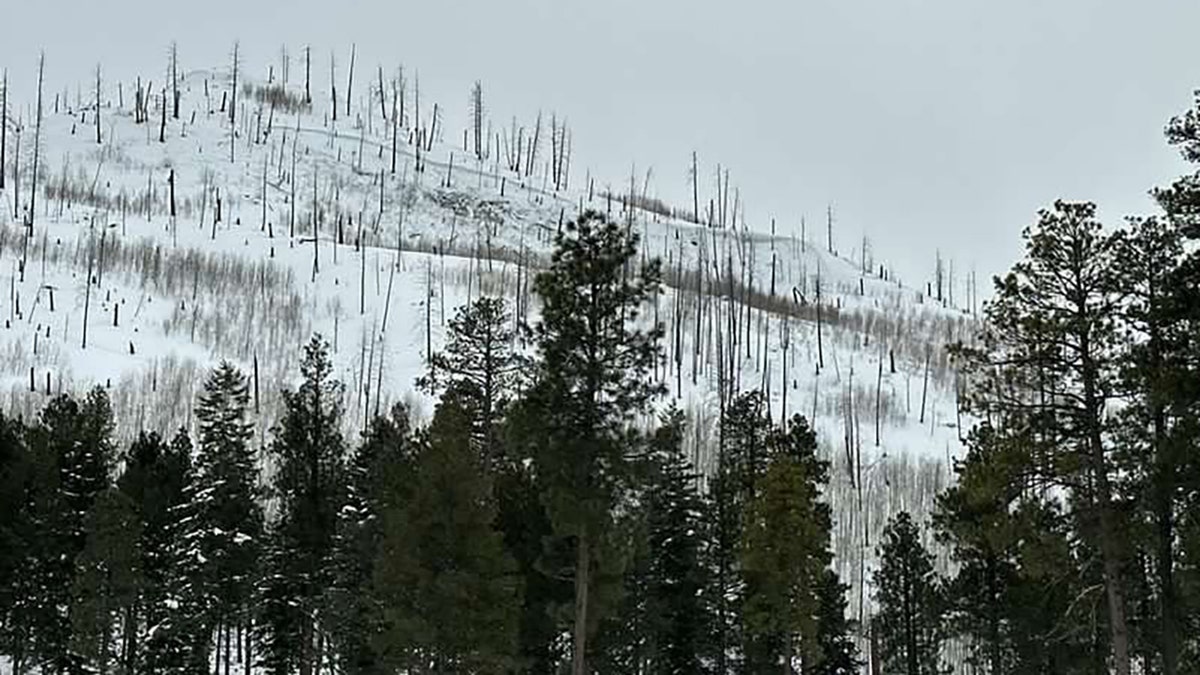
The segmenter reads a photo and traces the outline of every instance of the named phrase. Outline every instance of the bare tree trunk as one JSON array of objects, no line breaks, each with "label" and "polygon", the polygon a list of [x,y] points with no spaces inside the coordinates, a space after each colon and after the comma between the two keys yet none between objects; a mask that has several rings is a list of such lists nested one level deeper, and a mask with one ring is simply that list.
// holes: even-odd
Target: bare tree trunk
[{"label": "bare tree trunk", "polygon": [[927,347],[927,351],[924,376],[920,412],[919,423],[923,424],[925,411],[928,385],[930,364],[930,353]]},{"label": "bare tree trunk", "polygon": [[93,269],[93,265],[94,257],[89,250],[89,258],[88,275],[85,281],[85,304],[82,329],[82,339],[81,348],[86,350],[87,338],[88,317],[90,306],[90,291],[92,283],[91,281]]},{"label": "bare tree trunk", "polygon": [[296,124],[296,128],[293,138],[292,151],[291,172],[289,178],[291,186],[291,196],[289,202],[290,209],[289,214],[290,227],[289,230],[289,237],[294,239],[295,235],[297,186],[298,180],[296,173],[297,161],[297,149],[300,123],[299,114],[297,111]]},{"label": "bare tree trunk", "polygon": [[95,110],[96,141],[98,145],[102,143],[100,111],[101,103],[101,68],[98,63],[96,70]]},{"label": "bare tree trunk", "polygon": [[173,114],[173,118],[179,120],[180,95],[178,85],[177,44],[172,41],[170,58],[172,63],[170,64],[172,88]]},{"label": "bare tree trunk", "polygon": [[827,238],[828,252],[833,255],[834,251],[832,243],[832,226],[833,222],[832,209],[832,205],[827,205]]},{"label": "bare tree trunk", "polygon": [[351,108],[352,88],[354,72],[354,68],[356,57],[356,45],[352,43],[352,51],[350,59],[348,75],[348,83],[346,93],[346,109],[345,113],[347,118],[349,119],[351,114]]},{"label": "bare tree trunk", "polygon": [[821,286],[820,267],[818,267],[818,271],[815,288],[816,294],[816,316],[817,330],[818,352],[818,370],[824,369],[823,356],[822,325],[821,298]]},{"label": "bare tree trunk", "polygon": [[392,134],[391,157],[391,174],[394,175],[396,170],[398,135],[400,127],[399,115],[397,111],[397,93],[395,83],[393,85],[392,110]]},{"label": "bare tree trunk", "polygon": [[881,402],[881,387],[883,368],[883,361],[881,352],[878,366],[875,415],[875,446],[880,447],[880,424]]},{"label": "bare tree trunk", "polygon": [[330,61],[330,76],[332,121],[336,123],[338,116],[338,100],[336,88],[335,56],[331,50]]},{"label": "bare tree trunk", "polygon": [[576,566],[575,573],[575,607],[572,664],[572,675],[588,675],[586,663],[586,652],[589,586],[590,582],[590,545],[589,538],[586,532],[582,532],[578,538]]},{"label": "bare tree trunk", "polygon": [[[34,225],[36,209],[36,199],[39,169],[40,149],[40,133],[42,121],[42,95],[44,76],[44,51],[39,58],[38,77],[38,91],[36,109],[35,135],[33,151],[33,160],[32,183],[29,204],[28,231],[27,236],[31,236]],[[23,253],[22,268],[22,275],[26,258]]]},{"label": "bare tree trunk", "polygon": [[236,134],[236,114],[237,104],[238,72],[240,63],[239,54],[239,43],[235,41],[234,46],[232,60],[232,83],[229,115],[230,127],[230,162],[233,163],[235,158]]},{"label": "bare tree trunk", "polygon": [[0,83],[0,190],[5,189],[6,173],[6,152],[7,130],[7,104],[8,84],[7,69],[5,69],[3,75],[3,79]]}]

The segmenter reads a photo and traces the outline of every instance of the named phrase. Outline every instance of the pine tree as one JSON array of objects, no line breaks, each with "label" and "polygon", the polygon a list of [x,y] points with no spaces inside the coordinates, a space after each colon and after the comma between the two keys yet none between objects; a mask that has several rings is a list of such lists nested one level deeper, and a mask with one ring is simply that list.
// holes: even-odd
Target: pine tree
[{"label": "pine tree", "polygon": [[530,396],[542,407],[548,442],[538,448],[537,471],[545,480],[543,496],[556,534],[571,541],[576,553],[572,570],[575,592],[572,632],[573,675],[586,675],[587,637],[604,611],[599,601],[601,570],[620,568],[619,555],[608,555],[606,544],[613,541],[615,517],[627,474],[628,426],[633,416],[661,391],[649,374],[660,353],[660,326],[645,330],[635,328],[643,305],[661,282],[658,261],[645,264],[641,270],[630,270],[637,250],[637,235],[589,210],[558,235],[549,268],[537,276],[534,288],[543,301],[542,319],[535,329],[540,363],[538,382]]},{"label": "pine tree", "polygon": [[44,669],[63,671],[84,667],[80,655],[72,653],[72,615],[61,610],[78,605],[71,597],[76,573],[75,562],[86,546],[88,517],[97,498],[110,486],[113,456],[111,407],[105,389],[96,387],[79,403],[66,394],[52,399],[42,411],[39,422],[29,433],[29,447],[35,458],[35,488],[32,497],[31,524],[37,534],[26,569],[26,602],[20,622],[28,628],[32,643],[35,663]]},{"label": "pine tree", "polygon": [[967,456],[956,464],[957,483],[938,496],[933,522],[939,541],[948,547],[957,573],[946,585],[947,604],[951,608],[950,625],[955,634],[967,638],[967,663],[986,672],[1020,674],[1090,672],[1090,636],[1063,627],[1087,625],[1092,620],[1074,600],[1082,588],[1076,575],[1062,573],[1077,565],[1071,554],[1066,521],[1055,504],[1038,498],[1027,486],[1027,467],[1031,465],[1035,440],[1031,434],[1002,433],[985,424],[970,432]]},{"label": "pine tree", "polygon": [[521,591],[514,560],[504,549],[502,535],[493,528],[497,513],[486,471],[470,443],[471,423],[464,405],[450,393],[442,399],[417,458],[411,497],[383,513],[383,536],[375,569],[374,592],[380,603],[385,629],[378,639],[380,651],[393,668],[434,672],[505,673],[512,666],[516,651],[517,617]]},{"label": "pine tree", "polygon": [[933,559],[920,540],[920,532],[907,512],[901,512],[892,518],[885,529],[878,552],[880,567],[874,578],[878,611],[873,622],[873,629],[879,634],[884,672],[911,675],[936,675],[942,672],[939,663],[940,650],[946,637],[945,612],[942,583],[933,567]]},{"label": "pine tree", "polygon": [[330,626],[325,604],[326,590],[332,586],[334,566],[332,560],[338,512],[345,501],[344,441],[340,431],[343,412],[343,385],[333,379],[328,344],[315,335],[305,348],[301,368],[302,382],[298,389],[283,391],[284,415],[274,431],[269,451],[278,463],[272,491],[279,504],[279,518],[271,527],[266,579],[260,589],[261,641],[267,653],[262,655],[263,664],[273,673],[285,673],[295,668],[303,675],[312,675],[324,657],[323,650]]},{"label": "pine tree", "polygon": [[101,673],[107,672],[123,653],[115,653],[115,632],[120,618],[129,616],[129,610],[136,605],[143,583],[138,544],[141,533],[135,506],[126,494],[115,487],[111,487],[98,494],[85,522],[86,543],[77,560],[72,587],[72,604],[70,610],[72,629],[71,651],[73,659],[77,659]]},{"label": "pine tree", "polygon": [[826,569],[822,574],[817,590],[817,605],[815,642],[810,663],[803,672],[807,675],[857,675],[862,664],[858,657],[858,652],[851,637],[856,625],[846,617],[847,605],[846,593],[849,586],[841,582],[837,573],[832,569]]},{"label": "pine tree", "polygon": [[405,407],[397,404],[387,416],[375,417],[347,466],[350,489],[339,516],[335,555],[336,572],[332,603],[333,625],[331,633],[341,666],[347,673],[366,675],[387,672],[377,650],[383,622],[372,584],[383,535],[383,513],[406,503],[413,488],[415,443]]},{"label": "pine tree", "polygon": [[757,493],[758,485],[765,473],[769,458],[768,446],[774,429],[765,414],[765,402],[761,392],[748,392],[735,397],[724,409],[720,420],[717,470],[710,483],[715,522],[712,532],[713,595],[717,613],[716,642],[717,672],[724,673],[741,669],[746,639],[742,612],[745,590],[741,567],[740,547],[744,531],[745,512]]},{"label": "pine tree", "polygon": [[504,300],[500,298],[482,297],[473,303],[460,307],[450,322],[445,350],[431,355],[430,371],[418,381],[419,386],[434,394],[453,389],[471,416],[473,443],[490,465],[500,460],[496,429],[502,416],[516,390],[522,373],[523,361],[513,350],[514,331]]},{"label": "pine tree", "polygon": [[740,562],[746,586],[743,609],[746,632],[746,667],[751,672],[763,672],[773,668],[787,675],[794,672],[796,657],[806,667],[822,658],[816,646],[818,608],[825,575],[832,558],[830,547],[831,518],[828,505],[818,500],[821,488],[828,481],[828,464],[815,456],[816,438],[803,418],[796,415],[787,434],[776,432],[769,464],[746,507],[740,545]]},{"label": "pine tree", "polygon": [[[1139,386],[1131,409],[1142,430],[1137,447],[1143,448],[1143,460],[1151,464],[1140,500],[1152,538],[1149,544],[1154,570],[1157,620],[1150,630],[1160,635],[1161,666],[1165,675],[1188,671],[1181,665],[1200,661],[1200,515],[1200,465],[1194,452],[1187,451],[1200,435],[1196,412],[1200,407],[1197,365],[1200,348],[1200,256],[1193,246],[1200,236],[1200,176],[1192,171],[1153,193],[1164,214],[1158,221],[1134,221],[1131,251],[1122,251],[1121,262],[1131,268],[1122,277],[1124,291],[1131,286],[1130,321],[1141,339],[1131,354],[1133,379]],[[1200,161],[1200,104],[1170,120],[1165,130],[1168,142],[1192,165]]]},{"label": "pine tree", "polygon": [[1114,670],[1117,675],[1129,675],[1131,654],[1123,574],[1129,555],[1123,535],[1128,525],[1114,485],[1116,467],[1112,426],[1103,411],[1118,391],[1117,287],[1114,278],[1114,239],[1102,233],[1093,204],[1058,202],[1052,210],[1043,210],[1035,227],[1025,232],[1027,254],[997,286],[995,299],[987,305],[983,346],[966,363],[977,383],[970,401],[978,415],[995,417],[1000,426],[1023,425],[1035,417],[1041,434],[1035,469],[1047,482],[1069,486],[1072,515],[1082,526],[1079,533],[1100,552]]}]

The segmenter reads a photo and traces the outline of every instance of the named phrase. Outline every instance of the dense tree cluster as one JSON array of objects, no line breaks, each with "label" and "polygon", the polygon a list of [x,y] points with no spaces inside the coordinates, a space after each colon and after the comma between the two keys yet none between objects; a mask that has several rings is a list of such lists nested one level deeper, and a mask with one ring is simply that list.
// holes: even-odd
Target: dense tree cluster
[{"label": "dense tree cluster", "polygon": [[[1026,255],[996,282],[981,334],[973,344],[953,347],[967,382],[967,407],[981,421],[967,440],[967,454],[956,464],[957,484],[942,493],[926,531],[904,514],[895,518],[879,551],[881,567],[874,581],[880,612],[876,619],[886,670],[911,674],[940,672],[952,664],[942,648],[951,637],[965,647],[967,664],[985,673],[1196,673],[1200,658],[1200,400],[1200,209],[1200,173],[1192,173],[1153,193],[1162,213],[1129,219],[1119,228],[1104,228],[1092,203],[1057,202],[1024,232]],[[1200,111],[1199,107],[1170,122],[1165,135],[1190,163],[1200,161]],[[929,546],[934,540],[950,554],[952,573],[942,576],[932,567]]]},{"label": "dense tree cluster", "polygon": [[661,357],[660,330],[639,317],[661,282],[656,261],[638,266],[636,234],[591,211],[563,229],[549,267],[535,280],[543,318],[528,329],[534,349],[519,351],[511,317],[503,301],[484,297],[461,309],[419,385],[439,399],[431,421],[415,427],[402,405],[372,420],[358,440],[343,437],[343,386],[335,379],[328,346],[317,336],[303,349],[298,387],[283,392],[284,412],[264,448],[255,445],[246,377],[228,362],[212,370],[196,403],[194,434],[182,429],[171,441],[144,433],[123,452],[113,444],[114,423],[105,390],[53,399],[33,423],[0,418],[0,650],[20,673],[250,673],[531,673],[850,673],[858,666],[842,585],[832,569],[830,508],[819,498],[829,474],[807,422],[796,415],[785,429],[772,423],[760,393],[738,397],[721,421],[722,455],[713,489],[705,490],[684,449],[685,419],[664,405],[650,375]]}]

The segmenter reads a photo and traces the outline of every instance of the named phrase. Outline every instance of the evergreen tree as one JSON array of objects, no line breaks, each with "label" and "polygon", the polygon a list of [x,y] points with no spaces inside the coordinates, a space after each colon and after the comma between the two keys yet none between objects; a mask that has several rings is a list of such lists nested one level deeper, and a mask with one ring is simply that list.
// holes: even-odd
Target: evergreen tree
[{"label": "evergreen tree", "polygon": [[637,248],[637,235],[590,210],[559,233],[549,267],[535,279],[535,289],[543,302],[542,319],[535,329],[540,361],[537,384],[530,397],[542,408],[547,442],[537,448],[536,467],[544,488],[543,497],[556,535],[569,539],[576,551],[572,570],[575,594],[572,628],[572,675],[586,675],[587,637],[605,610],[599,601],[603,568],[619,570],[621,558],[605,545],[617,541],[614,525],[627,481],[630,421],[661,391],[649,374],[660,354],[660,326],[645,330],[636,328],[642,307],[661,282],[657,260],[630,274]]},{"label": "evergreen tree", "polygon": [[393,668],[421,672],[505,673],[512,665],[516,651],[517,617],[521,591],[514,561],[504,549],[502,535],[493,528],[496,512],[489,479],[480,459],[471,446],[471,422],[464,405],[450,393],[441,401],[417,460],[411,497],[384,512],[383,537],[375,569],[374,590],[382,608],[385,630],[379,637],[380,651]]},{"label": "evergreen tree", "polygon": [[132,503],[137,519],[139,564],[142,576],[141,599],[127,614],[123,647],[125,668],[154,673],[185,673],[185,663],[200,661],[191,651],[197,649],[204,660],[191,672],[207,673],[207,644],[195,644],[204,640],[204,624],[190,622],[191,597],[187,589],[202,585],[202,581],[188,576],[198,565],[182,554],[185,546],[184,537],[191,532],[187,498],[192,489],[191,443],[186,433],[181,429],[169,444],[154,433],[142,433],[129,448],[125,458],[126,469],[118,480],[118,487]]},{"label": "evergreen tree", "polygon": [[1050,210],[1043,210],[1035,227],[1025,233],[1027,254],[997,286],[995,299],[987,305],[983,346],[966,362],[978,382],[970,401],[981,416],[993,416],[1001,426],[1024,425],[1035,419],[1040,435],[1033,467],[1050,483],[1068,486],[1071,514],[1087,544],[1100,551],[1113,665],[1117,675],[1129,675],[1131,654],[1123,575],[1129,556],[1126,544],[1128,527],[1115,485],[1116,460],[1112,425],[1103,412],[1119,390],[1117,374],[1119,335],[1115,322],[1118,307],[1114,268],[1115,246],[1112,238],[1103,234],[1092,204],[1059,202]]},{"label": "evergreen tree", "polygon": [[822,573],[817,592],[817,604],[815,644],[813,648],[811,662],[803,672],[807,675],[856,675],[861,665],[856,647],[850,636],[855,627],[853,622],[846,618],[847,604],[846,593],[849,587],[841,582],[837,573],[832,569],[827,569]]},{"label": "evergreen tree", "polygon": [[757,491],[758,484],[765,473],[769,458],[768,444],[774,430],[765,413],[765,401],[761,392],[747,392],[736,397],[724,408],[719,424],[718,457],[716,474],[711,480],[710,489],[715,519],[711,560],[714,569],[713,580],[715,585],[713,594],[717,613],[716,633],[717,671],[723,674],[740,668],[746,636],[743,630],[742,606],[745,591],[741,567],[740,547],[744,530],[744,516]]},{"label": "evergreen tree", "polygon": [[741,544],[741,567],[745,580],[744,621],[747,633],[746,664],[749,673],[775,669],[787,675],[793,672],[796,656],[806,669],[819,662],[822,656],[818,648],[816,618],[819,614],[820,596],[832,555],[830,551],[831,520],[828,506],[818,500],[821,488],[828,480],[828,464],[815,457],[816,439],[804,418],[796,415],[787,434],[773,433],[771,459],[746,508]]},{"label": "evergreen tree", "polygon": [[9,418],[0,413],[0,652],[11,656],[13,671],[19,673],[26,660],[32,637],[26,623],[29,607],[28,563],[35,549],[39,533],[35,530],[32,510],[33,504],[35,472],[34,458],[25,444],[26,429],[21,420]]},{"label": "evergreen tree", "polygon": [[649,572],[646,593],[650,619],[646,638],[651,646],[649,667],[645,672],[660,675],[704,674],[711,671],[713,662],[712,635],[714,622],[707,550],[709,506],[699,492],[696,473],[687,459],[683,445],[684,424],[682,413],[666,416],[665,422],[651,437],[650,476],[646,493],[648,525]]},{"label": "evergreen tree", "polygon": [[986,672],[1020,674],[1090,672],[1091,639],[1073,628],[1092,623],[1092,618],[1081,613],[1086,608],[1073,602],[1081,589],[1077,575],[1063,573],[1077,565],[1071,554],[1065,522],[1054,503],[1038,498],[1028,485],[1028,473],[1034,442],[1030,434],[1003,434],[986,424],[970,433],[966,458],[956,464],[957,483],[939,495],[933,519],[939,541],[948,546],[957,571],[946,587],[951,626],[955,634],[966,637],[969,651],[967,663]]},{"label": "evergreen tree", "polygon": [[[72,657],[105,674],[124,653],[115,653],[115,633],[119,618],[130,618],[130,609],[136,605],[143,583],[138,544],[141,534],[135,506],[125,494],[115,487],[111,487],[98,494],[85,522],[86,543],[77,560],[72,589],[71,621],[72,625]],[[119,663],[130,665],[124,658]]]},{"label": "evergreen tree", "polygon": [[334,583],[332,557],[339,509],[345,502],[344,442],[341,433],[343,384],[333,379],[328,344],[315,335],[305,348],[301,368],[302,382],[298,389],[283,391],[284,412],[268,450],[278,463],[272,491],[279,504],[279,519],[272,525],[267,563],[267,575],[260,590],[262,659],[269,672],[283,674],[297,668],[302,675],[312,675],[323,658],[322,650],[329,627],[325,604],[326,592]]},{"label": "evergreen tree", "polygon": [[530,675],[558,675],[560,663],[568,656],[567,645],[561,639],[559,609],[570,604],[573,597],[571,579],[559,570],[569,570],[574,558],[568,541],[555,537],[547,507],[542,498],[546,479],[539,475],[531,459],[547,452],[548,440],[544,432],[544,407],[535,399],[527,397],[515,400],[504,420],[503,443],[515,451],[510,460],[497,467],[494,490],[497,502],[497,528],[503,535],[506,549],[516,560],[525,591],[520,612],[518,636],[518,672]]},{"label": "evergreen tree", "polygon": [[249,623],[252,593],[259,570],[264,524],[258,481],[258,466],[250,442],[253,437],[252,425],[246,420],[249,398],[247,380],[231,363],[223,362],[207,376],[196,406],[198,437],[195,484],[193,493],[196,529],[189,535],[203,564],[202,579],[206,611],[203,631],[216,637],[217,662],[229,662],[233,630],[244,632]]},{"label": "evergreen tree", "polygon": [[708,559],[708,505],[698,491],[695,475],[683,449],[684,418],[677,410],[665,414],[662,425],[643,440],[647,450],[638,459],[639,486],[634,500],[636,517],[626,517],[633,553],[624,573],[623,594],[613,614],[604,621],[594,644],[594,667],[597,673],[620,673],[637,672],[661,674],[711,672],[715,655],[712,642],[714,622]]},{"label": "evergreen tree", "polygon": [[920,532],[907,512],[900,512],[887,524],[878,552],[880,567],[874,578],[878,608],[873,625],[879,636],[884,672],[911,675],[936,675],[942,672],[939,665],[939,653],[946,637],[945,612],[942,583],[933,567],[933,558],[920,541]]},{"label": "evergreen tree", "polygon": [[452,388],[470,416],[472,423],[472,439],[477,449],[490,465],[499,460],[497,428],[503,414],[517,388],[523,365],[522,359],[513,350],[514,332],[510,315],[502,298],[482,297],[472,303],[460,307],[450,322],[444,351],[434,353],[430,360],[430,372],[418,380],[418,385],[432,393],[440,393]]},{"label": "evergreen tree", "polygon": [[[1140,348],[1133,350],[1133,371],[1142,385],[1133,407],[1141,421],[1141,447],[1153,452],[1142,460],[1151,463],[1149,489],[1142,491],[1142,503],[1153,537],[1149,545],[1154,568],[1157,624],[1151,628],[1161,634],[1161,667],[1165,675],[1188,671],[1183,664],[1200,663],[1200,461],[1193,449],[1200,434],[1200,253],[1194,246],[1200,235],[1200,173],[1195,168],[1153,194],[1164,213],[1157,228],[1140,227],[1147,232],[1131,237],[1144,241],[1133,250],[1133,320],[1141,333]],[[1192,166],[1200,161],[1200,104],[1171,119],[1166,128],[1166,138]],[[1165,251],[1151,249],[1156,229],[1169,240]],[[1183,254],[1170,266],[1172,252]],[[1157,279],[1163,280],[1158,288],[1149,284]],[[1170,532],[1178,533],[1173,543],[1168,539]],[[1177,250],[1169,239],[1176,238],[1180,245]]]},{"label": "evergreen tree", "polygon": [[19,621],[28,629],[35,658],[31,660],[44,669],[59,672],[74,672],[84,667],[81,656],[72,652],[72,608],[82,605],[81,598],[71,596],[76,573],[75,562],[87,544],[87,524],[93,505],[110,484],[113,459],[112,431],[113,423],[109,399],[103,388],[96,387],[79,403],[66,394],[52,399],[42,411],[39,422],[29,433],[29,447],[35,458],[35,484],[31,506],[31,525],[37,536],[30,551],[22,594],[26,597]]},{"label": "evergreen tree", "polygon": [[385,665],[377,652],[378,639],[382,631],[382,617],[372,584],[383,535],[383,513],[406,503],[413,486],[415,443],[409,424],[407,408],[397,404],[389,414],[373,419],[348,465],[349,494],[339,516],[335,555],[336,569],[332,611],[334,618],[331,634],[344,672],[360,675],[371,675],[385,672]]}]

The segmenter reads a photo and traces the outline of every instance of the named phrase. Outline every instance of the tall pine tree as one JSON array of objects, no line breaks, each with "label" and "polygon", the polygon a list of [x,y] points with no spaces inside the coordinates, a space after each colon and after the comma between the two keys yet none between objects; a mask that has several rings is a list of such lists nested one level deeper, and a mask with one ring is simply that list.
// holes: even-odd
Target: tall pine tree
[{"label": "tall pine tree", "polygon": [[660,283],[660,267],[656,260],[634,270],[638,237],[628,229],[610,222],[601,214],[590,210],[559,233],[549,267],[535,279],[535,289],[543,302],[541,322],[535,328],[540,366],[533,398],[543,410],[546,443],[539,446],[535,462],[544,487],[543,496],[556,535],[567,539],[575,549],[571,572],[575,593],[572,622],[572,675],[587,675],[587,639],[603,612],[598,593],[601,568],[619,568],[619,546],[614,549],[615,523],[629,473],[629,426],[633,419],[661,390],[649,375],[660,354],[661,327],[637,328],[642,309]]},{"label": "tall pine tree", "polygon": [[260,589],[259,603],[264,666],[272,673],[298,672],[302,675],[313,675],[324,657],[330,618],[326,605],[327,592],[334,580],[333,555],[338,513],[345,500],[345,447],[340,429],[343,412],[343,385],[334,379],[328,344],[317,335],[305,347],[301,367],[302,382],[296,390],[283,391],[284,412],[268,450],[277,463],[272,492],[279,505],[278,519],[272,523],[267,561],[267,574]]},{"label": "tall pine tree", "polygon": [[873,628],[879,635],[884,672],[908,675],[937,675],[941,673],[940,652],[946,638],[945,607],[942,582],[934,569],[932,556],[921,542],[920,531],[907,512],[900,512],[886,526],[878,552],[880,567],[874,578],[878,611],[873,621]]}]

